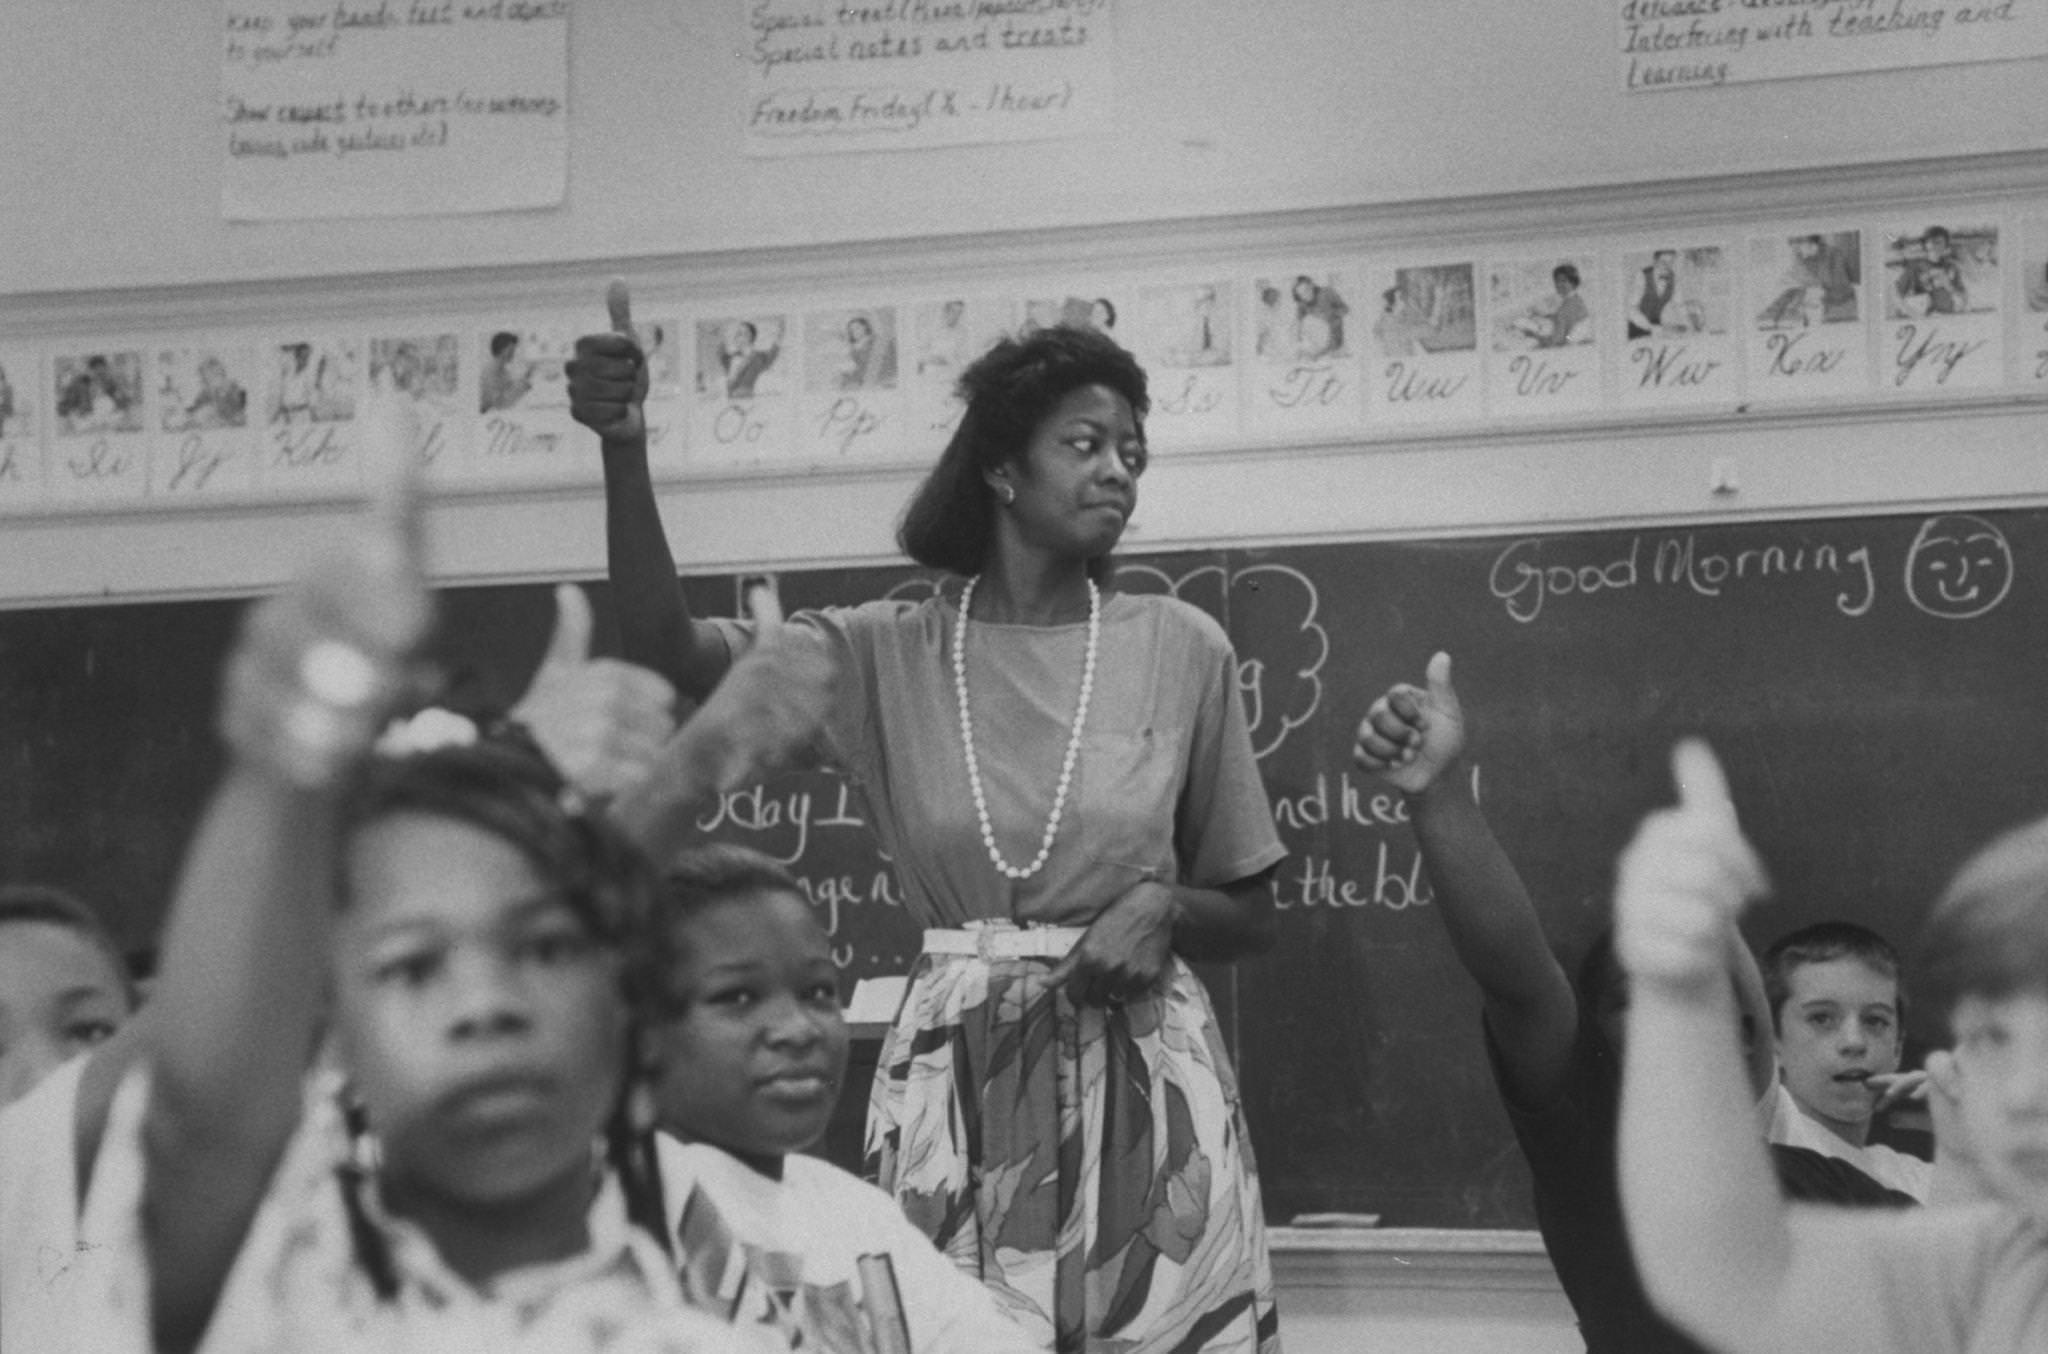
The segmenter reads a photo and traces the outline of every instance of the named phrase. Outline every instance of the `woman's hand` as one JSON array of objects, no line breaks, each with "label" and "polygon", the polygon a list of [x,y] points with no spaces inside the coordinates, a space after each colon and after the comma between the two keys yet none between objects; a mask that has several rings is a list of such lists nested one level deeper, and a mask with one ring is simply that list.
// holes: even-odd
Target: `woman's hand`
[{"label": "woman's hand", "polygon": [[643,408],[650,384],[646,359],[631,322],[629,289],[623,281],[614,279],[606,292],[611,331],[577,338],[574,358],[565,364],[572,418],[597,433],[606,442],[644,439],[646,427]]},{"label": "woman's hand", "polygon": [[1047,974],[1050,986],[1064,985],[1077,1004],[1112,1006],[1147,995],[1157,988],[1170,965],[1176,905],[1173,886],[1147,879],[1123,894],[1098,916],[1067,955]]}]

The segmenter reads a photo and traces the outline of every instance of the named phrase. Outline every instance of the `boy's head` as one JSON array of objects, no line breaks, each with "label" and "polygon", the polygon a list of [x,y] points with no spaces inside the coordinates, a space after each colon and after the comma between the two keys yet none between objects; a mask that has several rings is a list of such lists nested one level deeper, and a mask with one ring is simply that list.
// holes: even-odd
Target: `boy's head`
[{"label": "boy's head", "polygon": [[1902,1010],[1897,952],[1881,935],[1854,923],[1831,921],[1804,927],[1779,939],[1767,951],[1762,964],[1784,1084],[1804,1113],[1847,1141],[1859,1145],[1867,1138],[1874,1097],[1867,1084],[1872,1075],[1895,1072],[1900,1061]]},{"label": "boy's head", "polygon": [[0,1108],[25,1095],[49,1073],[76,1054],[110,1036],[134,1009],[134,988],[117,949],[99,917],[83,902],[57,889],[38,886],[0,886]]},{"label": "boy's head", "polygon": [[1954,1047],[1962,1128],[1983,1179],[2004,1201],[2048,1221],[2048,818],[2000,836],[1971,859],[1955,877],[1922,930],[1914,967],[1915,991]]},{"label": "boy's head", "polygon": [[743,846],[711,845],[685,852],[671,865],[653,930],[666,982],[650,1035],[660,1126],[687,1139],[707,1142],[743,1156],[776,1159],[817,1142],[827,1127],[846,1068],[848,1039],[829,942],[795,879],[775,861]]}]

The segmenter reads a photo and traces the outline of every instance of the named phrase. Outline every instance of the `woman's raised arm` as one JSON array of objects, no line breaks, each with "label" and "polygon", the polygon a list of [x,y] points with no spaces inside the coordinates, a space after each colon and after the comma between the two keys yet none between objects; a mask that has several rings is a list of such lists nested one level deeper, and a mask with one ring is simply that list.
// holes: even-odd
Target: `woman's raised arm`
[{"label": "woman's raised arm", "polygon": [[608,573],[617,607],[623,658],[660,673],[690,699],[702,701],[730,669],[732,656],[719,629],[690,615],[659,514],[648,464],[644,404],[650,382],[645,354],[634,335],[627,284],[614,279],[606,293],[611,331],[578,338],[575,358],[566,365],[572,416],[600,436],[606,498]]}]

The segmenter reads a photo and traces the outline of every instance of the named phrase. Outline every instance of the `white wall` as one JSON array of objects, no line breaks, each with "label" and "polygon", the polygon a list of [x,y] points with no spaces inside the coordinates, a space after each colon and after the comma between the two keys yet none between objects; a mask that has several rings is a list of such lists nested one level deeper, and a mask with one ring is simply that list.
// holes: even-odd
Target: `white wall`
[{"label": "white wall", "polygon": [[745,0],[582,0],[571,21],[569,190],[561,209],[418,221],[231,224],[219,218],[219,5],[118,0],[8,0],[0,63],[0,298],[19,293],[650,255],[1322,208],[2041,148],[2042,62],[2022,60],[1630,96],[1622,90],[1617,1],[1416,3],[1412,0],[1118,0],[1119,107],[1114,130],[1098,139],[884,154],[748,159],[738,152]]}]

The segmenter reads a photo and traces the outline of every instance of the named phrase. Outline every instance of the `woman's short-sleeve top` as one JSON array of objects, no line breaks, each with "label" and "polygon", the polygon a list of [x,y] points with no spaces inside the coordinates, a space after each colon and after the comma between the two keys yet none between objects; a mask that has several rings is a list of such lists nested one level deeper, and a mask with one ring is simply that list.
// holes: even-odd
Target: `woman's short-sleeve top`
[{"label": "woman's short-sleeve top", "polygon": [[[1237,694],[1236,659],[1223,629],[1202,611],[1171,597],[1112,593],[1103,598],[1094,688],[1067,800],[1047,863],[1029,879],[1015,882],[998,873],[983,843],[963,747],[951,656],[959,616],[955,594],[804,612],[792,618],[823,635],[839,665],[836,694],[823,738],[825,753],[859,783],[874,826],[920,925],[953,926],[981,918],[1083,925],[1141,879],[1217,887],[1257,874],[1284,857]],[[1080,691],[1087,644],[1086,622],[1046,627],[975,622],[969,628],[966,677],[980,775],[997,846],[1008,863],[1021,866],[1035,858],[1052,807]]]}]

